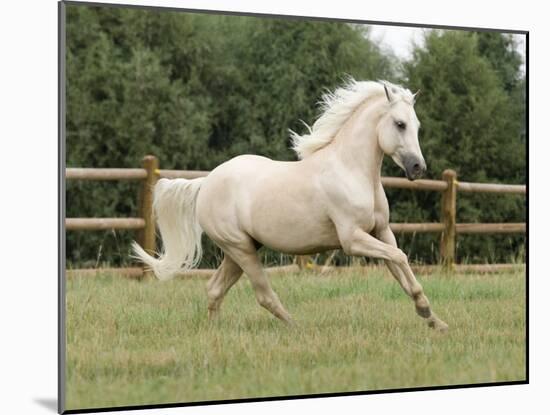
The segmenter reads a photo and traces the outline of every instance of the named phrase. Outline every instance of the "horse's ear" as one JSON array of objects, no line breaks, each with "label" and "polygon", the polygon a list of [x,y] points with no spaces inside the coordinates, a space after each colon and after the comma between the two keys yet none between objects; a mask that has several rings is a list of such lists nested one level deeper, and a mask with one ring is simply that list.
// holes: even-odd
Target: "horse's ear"
[{"label": "horse's ear", "polygon": [[419,97],[421,90],[418,90],[417,92],[413,94],[413,104],[415,104],[417,100],[418,96]]},{"label": "horse's ear", "polygon": [[392,101],[391,94],[390,96],[390,91],[388,89],[386,84],[384,82],[383,85],[388,102],[391,103]]}]

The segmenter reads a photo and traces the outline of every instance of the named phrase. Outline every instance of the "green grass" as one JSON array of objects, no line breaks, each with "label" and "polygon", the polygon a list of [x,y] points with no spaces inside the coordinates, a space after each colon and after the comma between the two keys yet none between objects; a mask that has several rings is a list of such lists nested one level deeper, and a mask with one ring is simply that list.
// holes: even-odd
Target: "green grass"
[{"label": "green grass", "polygon": [[321,393],[520,380],[525,380],[525,273],[517,272],[488,275],[435,275],[419,277],[435,311],[451,327],[446,334],[435,333],[415,314],[413,304],[390,277],[378,270],[367,276],[354,274],[319,276],[311,274],[272,276],[272,283],[283,303],[298,323],[289,329],[256,304],[249,282],[244,276],[229,293],[223,304],[219,321],[208,322],[204,280],[135,281],[113,276],[68,278],[67,285],[67,409]]}]

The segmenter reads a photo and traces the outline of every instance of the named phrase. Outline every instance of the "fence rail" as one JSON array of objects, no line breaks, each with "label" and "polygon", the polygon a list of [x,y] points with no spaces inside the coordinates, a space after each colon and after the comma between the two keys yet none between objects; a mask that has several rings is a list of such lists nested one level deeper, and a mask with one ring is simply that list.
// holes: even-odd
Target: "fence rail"
[{"label": "fence rail", "polygon": [[491,193],[501,193],[522,194],[526,194],[526,186],[524,185],[493,184],[483,183],[477,183],[459,182],[457,185],[459,191],[464,192]]},{"label": "fence rail", "polygon": [[123,169],[125,168],[66,168],[66,179],[71,180],[106,180],[110,181],[125,180],[144,180],[147,176],[147,170],[136,168],[135,169],[131,168]]},{"label": "fence rail", "polygon": [[[444,170],[441,180],[422,180],[410,181],[404,178],[392,177],[382,177],[382,183],[385,188],[395,188],[441,192],[441,222],[431,223],[391,223],[390,227],[396,233],[441,233],[440,254],[441,263],[447,267],[455,267],[456,234],[493,234],[526,233],[526,223],[456,223],[456,201],[458,192],[494,193],[527,195],[527,190],[525,185],[458,182],[455,170]],[[67,218],[65,224],[68,231],[89,230],[122,229],[139,231],[138,240],[145,250],[151,252],[155,252],[155,226],[152,214],[153,187],[159,178],[182,178],[191,179],[207,176],[209,171],[171,170],[159,169],[158,158],[149,155],[142,160],[142,168],[66,168],[66,180],[112,181],[121,180],[137,180],[142,182],[139,198],[139,218]],[[130,273],[134,275],[138,274],[134,267]],[[304,260],[297,263],[303,264]]]},{"label": "fence rail", "polygon": [[445,227],[442,223],[391,223],[390,226],[391,230],[395,233],[438,233],[444,231]]},{"label": "fence rail", "polygon": [[141,229],[145,228],[145,220],[142,218],[67,218],[65,222],[67,230],[105,230],[116,229],[120,230],[127,229]]},{"label": "fence rail", "polygon": [[394,177],[382,177],[381,181],[384,187],[389,188],[396,188],[416,190],[425,190],[440,191],[444,191],[448,188],[448,184],[444,181],[440,180],[423,180],[423,179],[412,181],[404,178]]},{"label": "fence rail", "polygon": [[495,234],[518,233],[526,233],[526,223],[460,223],[456,225],[457,233],[462,234]]},{"label": "fence rail", "polygon": [[[147,170],[143,168],[66,168],[66,180],[106,181],[129,180],[144,180],[147,176]],[[397,177],[382,177],[381,180],[385,188],[395,188],[419,190],[446,191],[448,187],[447,182],[443,180],[421,180],[409,181],[408,179]],[[457,187],[459,192],[498,193],[526,194],[526,185],[520,185],[498,184],[482,183],[458,182]],[[208,176],[209,171],[193,170],[176,170],[158,169],[155,173],[161,178],[170,178],[168,179],[181,178],[191,179]]]}]

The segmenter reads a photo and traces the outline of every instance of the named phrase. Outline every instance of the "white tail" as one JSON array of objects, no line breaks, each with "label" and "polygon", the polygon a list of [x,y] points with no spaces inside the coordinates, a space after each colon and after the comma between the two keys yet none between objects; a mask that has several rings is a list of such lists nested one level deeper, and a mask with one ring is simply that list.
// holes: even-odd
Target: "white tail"
[{"label": "white tail", "polygon": [[160,179],[157,183],[154,190],[153,209],[163,244],[163,249],[158,258],[151,256],[135,241],[132,246],[135,258],[139,259],[151,269],[159,280],[167,280],[173,278],[178,272],[190,269],[197,265],[200,261],[202,254],[201,238],[202,230],[196,218],[196,199],[204,177],[191,180],[183,179]]}]

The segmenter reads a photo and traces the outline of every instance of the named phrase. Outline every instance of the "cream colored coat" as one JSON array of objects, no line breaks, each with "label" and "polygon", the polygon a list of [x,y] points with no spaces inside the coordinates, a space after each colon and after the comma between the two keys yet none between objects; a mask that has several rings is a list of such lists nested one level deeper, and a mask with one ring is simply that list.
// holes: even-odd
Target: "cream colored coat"
[{"label": "cream colored coat", "polygon": [[[271,287],[257,255],[257,249],[263,245],[278,251],[293,254],[310,254],[341,247],[346,254],[384,259],[393,275],[414,302],[418,314],[427,319],[429,326],[441,330],[447,330],[447,325],[432,313],[428,300],[410,268],[407,257],[396,245],[395,237],[389,227],[389,207],[380,179],[380,172],[384,154],[390,156],[405,172],[410,179],[418,178],[426,168],[418,142],[419,122],[413,108],[415,97],[408,90],[388,83],[352,82],[324,98],[324,113],[304,137],[293,133],[294,148],[303,159],[295,162],[281,162],[254,155],[238,156],[215,168],[206,178],[190,181],[181,179],[160,181],[155,196],[155,209],[165,248],[164,254],[158,259],[151,258],[137,245],[136,254],[153,269],[159,278],[166,279],[180,270],[195,265],[200,255],[200,232],[204,231],[225,253],[222,264],[208,283],[209,314],[217,315],[223,297],[244,271],[250,279],[260,304],[282,320],[291,322],[290,316]],[[178,210],[173,208],[183,200],[187,201]]]}]

